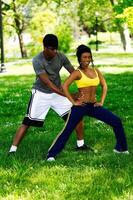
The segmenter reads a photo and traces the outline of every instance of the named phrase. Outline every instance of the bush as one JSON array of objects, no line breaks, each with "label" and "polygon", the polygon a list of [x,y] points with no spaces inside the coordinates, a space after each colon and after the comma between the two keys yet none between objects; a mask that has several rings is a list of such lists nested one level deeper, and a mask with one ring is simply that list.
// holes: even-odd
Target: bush
[{"label": "bush", "polygon": [[65,24],[62,24],[58,26],[56,30],[56,33],[54,33],[58,36],[59,42],[59,50],[64,52],[66,52],[64,53],[69,52],[71,44],[73,40],[72,31],[69,25]]},{"label": "bush", "polygon": [[41,51],[42,51],[42,47],[43,49],[42,44],[36,43],[36,46],[34,42],[32,42],[30,43],[26,46],[27,50],[28,57],[33,57]]}]

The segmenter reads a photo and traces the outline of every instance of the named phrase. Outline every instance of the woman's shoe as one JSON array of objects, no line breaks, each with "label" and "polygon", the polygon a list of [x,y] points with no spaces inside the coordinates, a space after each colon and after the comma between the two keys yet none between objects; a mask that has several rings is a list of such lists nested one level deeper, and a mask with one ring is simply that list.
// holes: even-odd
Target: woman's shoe
[{"label": "woman's shoe", "polygon": [[55,158],[53,157],[48,157],[47,160],[48,161],[50,162],[55,161]]},{"label": "woman's shoe", "polygon": [[121,153],[125,154],[129,154],[129,151],[128,150],[122,151],[121,151],[114,149],[113,152],[116,153],[120,154]]}]

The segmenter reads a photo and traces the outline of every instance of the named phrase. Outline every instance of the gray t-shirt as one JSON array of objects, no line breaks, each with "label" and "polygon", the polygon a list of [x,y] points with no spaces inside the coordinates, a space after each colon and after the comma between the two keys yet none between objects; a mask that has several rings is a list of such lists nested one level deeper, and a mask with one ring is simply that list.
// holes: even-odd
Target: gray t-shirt
[{"label": "gray t-shirt", "polygon": [[73,69],[72,65],[68,59],[65,55],[59,52],[57,52],[56,56],[52,59],[48,61],[44,56],[43,52],[41,52],[35,57],[34,57],[32,61],[34,70],[36,74],[36,81],[34,83],[32,88],[40,91],[46,93],[53,93],[53,92],[46,84],[41,81],[38,75],[43,73],[47,73],[49,77],[50,80],[59,88],[61,85],[61,81],[59,72],[63,66],[64,67],[68,70],[68,71],[72,69]]}]

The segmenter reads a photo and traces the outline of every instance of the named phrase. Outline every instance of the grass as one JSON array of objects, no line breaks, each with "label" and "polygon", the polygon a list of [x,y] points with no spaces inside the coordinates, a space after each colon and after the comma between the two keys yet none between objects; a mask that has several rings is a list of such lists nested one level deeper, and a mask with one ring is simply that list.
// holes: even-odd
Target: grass
[{"label": "grass", "polygon": [[[33,75],[21,76],[4,76],[0,78],[0,100],[1,104],[0,113],[0,183],[0,200],[37,200],[41,199],[46,200],[98,200],[133,200],[133,171],[132,167],[133,159],[132,143],[133,139],[133,133],[132,129],[133,125],[133,117],[132,113],[133,103],[132,98],[133,90],[132,73],[113,74],[113,71],[112,74],[105,74],[109,89],[107,98],[104,106],[107,107],[122,118],[126,133],[129,147],[130,155],[117,155],[112,152],[115,142],[113,133],[110,127],[94,119],[85,118],[85,142],[98,150],[98,153],[86,152],[76,152],[74,148],[76,144],[76,137],[75,133],[72,134],[70,139],[65,148],[57,157],[57,161],[53,163],[49,163],[44,160],[48,149],[54,139],[63,126],[64,122],[52,111],[50,111],[47,117],[43,128],[31,128],[21,143],[15,156],[11,157],[7,154],[14,135],[25,114],[27,102],[30,96],[30,90],[34,77]],[[70,91],[75,91],[75,84],[73,84]],[[98,96],[101,90],[98,89]]]}]

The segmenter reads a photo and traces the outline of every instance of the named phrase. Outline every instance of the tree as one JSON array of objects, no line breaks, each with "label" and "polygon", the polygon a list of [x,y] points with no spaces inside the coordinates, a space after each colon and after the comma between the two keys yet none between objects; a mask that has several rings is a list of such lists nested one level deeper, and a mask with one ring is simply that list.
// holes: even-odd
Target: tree
[{"label": "tree", "polygon": [[111,7],[109,2],[105,0],[92,0],[91,3],[87,3],[89,2],[86,0],[83,1],[81,0],[78,7],[78,15],[80,20],[79,20],[81,27],[82,25],[83,30],[85,30],[90,37],[91,34],[95,34],[96,26],[96,12],[100,13],[99,14],[98,19],[98,30],[101,31],[106,31],[106,27],[104,22],[105,22],[112,17],[112,12]]},{"label": "tree", "polygon": [[5,70],[4,63],[4,49],[3,34],[3,16],[1,15],[4,15],[6,11],[8,11],[10,8],[10,6],[2,1],[0,0],[0,48],[1,54],[0,58],[1,62],[0,72],[4,71]]},{"label": "tree", "polygon": [[79,9],[78,14],[80,18],[80,24],[83,28],[88,34],[90,36],[92,33],[93,35],[96,28],[95,26],[96,22],[95,18],[96,20],[95,14],[97,10],[99,12],[98,23],[98,30],[100,31],[115,30],[119,31],[124,50],[127,51],[131,50],[131,40],[129,36],[128,24],[126,20],[124,21],[122,21],[119,17],[118,19],[118,15],[123,13],[125,9],[129,7],[133,4],[132,1],[133,0],[112,0],[108,1],[104,0],[92,0],[90,4],[89,4],[87,0],[81,1],[83,0],[79,1]]},{"label": "tree", "polygon": [[9,4],[10,8],[11,9],[7,12],[5,17],[6,27],[10,27],[7,29],[9,29],[11,33],[13,33],[15,29],[15,31],[18,37],[20,48],[20,50],[22,58],[23,58],[27,57],[27,53],[26,49],[24,45],[24,42],[23,35],[25,31],[28,24],[28,17],[29,11],[28,13],[28,8],[27,3],[28,5],[28,0],[11,0]]},{"label": "tree", "polygon": [[68,24],[66,24],[62,23],[64,24],[59,24],[56,28],[56,33],[59,39],[59,50],[60,50],[66,53],[67,52],[70,50],[71,43],[73,40],[72,34],[72,30]]},{"label": "tree", "polygon": [[[32,41],[31,42],[29,45],[30,45],[30,55],[33,56],[31,55],[35,54],[42,49],[42,41],[45,34],[50,33],[54,33],[55,29],[57,25],[57,17],[56,13],[52,12],[46,5],[44,2],[41,6],[35,5],[32,9],[32,14],[31,12],[32,18],[29,23],[29,25],[27,29],[27,32],[29,32],[31,36]],[[38,10],[38,12],[35,11]]]},{"label": "tree", "polygon": [[126,22],[130,31],[131,34],[133,34],[133,6],[131,7],[125,8],[122,14],[117,15],[117,18],[121,19],[124,24]]},{"label": "tree", "polygon": [[120,20],[123,18],[119,16],[121,15],[119,14],[123,14],[125,9],[129,7],[133,4],[132,1],[133,0],[110,0],[114,13],[115,17],[115,22],[117,26],[118,30],[120,34],[121,40],[123,45],[123,49],[126,51],[131,51],[131,42],[128,26],[127,27],[127,22],[124,20]]},{"label": "tree", "polygon": [[[30,30],[32,30],[32,33],[33,43],[36,42],[36,46],[40,46],[40,40],[42,43],[42,40],[43,36],[47,33],[56,33],[59,39],[59,48],[60,50],[65,52],[69,51],[71,42],[72,42],[72,34],[73,36],[71,25],[73,20],[72,19],[70,15],[71,12],[70,11],[68,8],[68,3],[67,3],[64,1],[51,1],[49,0],[41,5],[41,7],[38,7],[38,5],[35,6],[32,11],[32,19],[30,22]],[[32,51],[32,53],[35,52],[33,46]],[[38,10],[38,12],[34,12],[37,10]]]},{"label": "tree", "polygon": [[14,20],[15,24],[14,25],[16,32],[18,36],[20,46],[21,54],[22,58],[27,57],[27,53],[25,48],[24,45],[23,36],[23,32],[25,28],[25,22],[23,17],[22,16],[21,14],[20,16],[20,12],[18,12],[16,4],[16,0],[12,0],[12,9],[14,13]]}]

